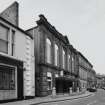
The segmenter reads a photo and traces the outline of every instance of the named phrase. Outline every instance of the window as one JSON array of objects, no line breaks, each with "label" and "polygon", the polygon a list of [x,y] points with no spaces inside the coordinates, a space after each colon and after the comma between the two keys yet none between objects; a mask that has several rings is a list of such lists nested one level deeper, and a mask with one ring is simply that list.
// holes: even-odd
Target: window
[{"label": "window", "polygon": [[9,29],[0,24],[0,52],[7,53],[8,55],[8,35]]},{"label": "window", "polygon": [[70,55],[68,55],[68,69],[70,72],[71,68],[71,64],[70,59]]},{"label": "window", "polygon": [[15,88],[15,68],[7,66],[1,65],[0,66],[0,90],[14,90]]},{"label": "window", "polygon": [[59,64],[59,50],[57,45],[55,43],[55,65],[58,66]]},{"label": "window", "polygon": [[74,57],[72,55],[72,71],[74,74]]},{"label": "window", "polygon": [[46,42],[46,61],[47,63],[51,63],[51,42],[47,37]]},{"label": "window", "polygon": [[52,88],[52,74],[49,72],[47,72],[47,78],[48,86],[48,90],[51,90]]},{"label": "window", "polygon": [[12,57],[14,54],[15,42],[15,31],[12,30],[12,32],[11,43],[12,53]]},{"label": "window", "polygon": [[62,57],[63,63],[63,67],[65,70],[65,52],[63,48],[63,53]]}]

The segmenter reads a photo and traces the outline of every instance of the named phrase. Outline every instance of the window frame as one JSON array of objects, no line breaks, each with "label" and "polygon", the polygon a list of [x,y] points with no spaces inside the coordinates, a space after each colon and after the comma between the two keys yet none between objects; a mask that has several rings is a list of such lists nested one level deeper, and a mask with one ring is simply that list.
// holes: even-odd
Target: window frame
[{"label": "window frame", "polygon": [[64,70],[66,66],[66,53],[63,47],[62,54],[62,66]]},{"label": "window frame", "polygon": [[7,33],[6,38],[7,36],[6,40],[1,38],[0,39],[1,41],[5,43],[6,46],[7,44],[6,48],[7,46],[7,51],[0,51],[1,52],[7,54],[9,53],[9,47],[8,49],[9,41],[9,37],[10,29],[6,26],[1,23],[0,22],[0,26],[5,29],[7,30],[6,35]]},{"label": "window frame", "polygon": [[15,32],[16,34],[15,30],[10,30],[12,31],[11,34],[11,55],[14,56],[15,54]]},{"label": "window frame", "polygon": [[68,71],[72,72],[71,71],[71,56],[72,55],[68,54]]},{"label": "window frame", "polygon": [[[46,62],[50,64],[52,63],[52,61],[51,54],[52,56],[51,49],[52,51],[51,45],[52,47],[51,40],[48,38],[46,38]],[[49,48],[49,49],[48,50],[48,48]]]},{"label": "window frame", "polygon": [[[0,63],[0,68],[2,65],[5,69],[5,67],[9,68],[8,71],[11,67],[13,72],[14,70],[14,80],[15,84],[14,82],[15,87],[10,87],[14,85],[12,83],[11,86],[9,81],[9,89],[3,88],[5,89],[1,88],[0,90],[15,90],[17,96],[17,67],[15,66],[10,65],[2,63]],[[0,70],[1,73],[1,71],[5,72],[7,70]]]},{"label": "window frame", "polygon": [[[59,66],[59,48],[57,44],[55,42],[54,51],[54,62],[55,66]],[[57,54],[57,55],[56,56],[56,54]]]}]

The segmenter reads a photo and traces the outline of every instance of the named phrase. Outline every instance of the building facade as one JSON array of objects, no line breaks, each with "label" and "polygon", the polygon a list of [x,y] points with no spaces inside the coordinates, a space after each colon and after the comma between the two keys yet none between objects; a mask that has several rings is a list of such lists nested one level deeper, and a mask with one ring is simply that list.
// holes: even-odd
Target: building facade
[{"label": "building facade", "polygon": [[93,68],[92,64],[86,59],[86,56],[85,58],[81,52],[78,52],[78,61],[79,63],[78,64],[79,68],[78,66],[79,71],[79,75],[80,85],[80,90],[84,90],[83,91],[87,89],[89,87],[91,87],[89,86],[93,84],[93,82],[94,78],[95,80],[94,73],[96,73],[92,70]]},{"label": "building facade", "polygon": [[36,90],[36,96],[44,96],[51,95],[54,89],[55,89],[56,93],[69,93],[69,89],[71,86],[72,90],[72,91],[76,91],[78,83],[78,79],[77,58],[77,52],[69,42],[67,37],[58,32],[47,20],[43,15],[40,15],[40,20],[37,21],[37,27],[32,28],[26,31],[29,33],[34,37],[35,57],[36,58],[35,61],[35,80],[36,86],[35,84]]},{"label": "building facade", "polygon": [[56,30],[54,26],[51,25],[43,15],[38,16],[41,18],[37,21],[37,26],[25,31],[23,29],[19,28],[18,9],[18,4],[19,3],[15,2],[0,14],[0,82],[0,101],[18,99],[22,99],[30,97],[41,96],[45,96],[55,94],[69,93],[76,92],[77,92],[79,87],[81,91],[87,87],[92,85],[94,80],[95,80],[95,71],[91,68],[93,67],[89,61],[79,52],[71,45],[67,37],[63,35]]},{"label": "building facade", "polygon": [[96,87],[99,88],[105,88],[105,75],[97,74],[96,75]]},{"label": "building facade", "polygon": [[0,82],[0,101],[16,99],[23,99],[24,97],[31,96],[35,96],[34,92],[35,88],[34,73],[34,52],[33,47],[32,49],[34,43],[31,36],[25,32],[25,31],[18,27],[18,4],[19,3],[15,2],[0,14]]},{"label": "building facade", "polygon": [[91,69],[89,71],[88,69],[87,82],[87,87],[90,88],[96,87],[96,74],[95,70]]}]

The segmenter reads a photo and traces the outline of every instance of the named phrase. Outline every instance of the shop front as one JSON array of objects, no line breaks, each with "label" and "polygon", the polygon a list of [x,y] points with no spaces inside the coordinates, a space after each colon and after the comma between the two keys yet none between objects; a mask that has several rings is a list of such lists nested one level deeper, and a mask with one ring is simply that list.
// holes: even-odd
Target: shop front
[{"label": "shop front", "polygon": [[0,102],[11,100],[18,99],[23,99],[23,62],[15,59],[13,58],[8,57],[6,56],[0,55]]},{"label": "shop front", "polygon": [[68,76],[65,76],[61,77],[57,77],[55,80],[55,82],[56,86],[55,84],[56,88],[56,93],[59,93],[57,94],[61,93],[65,94],[66,93],[70,93],[70,89],[72,89],[72,92],[75,92],[76,91],[76,87],[75,87],[77,83],[76,84],[76,79],[75,78],[71,76],[67,77]]}]

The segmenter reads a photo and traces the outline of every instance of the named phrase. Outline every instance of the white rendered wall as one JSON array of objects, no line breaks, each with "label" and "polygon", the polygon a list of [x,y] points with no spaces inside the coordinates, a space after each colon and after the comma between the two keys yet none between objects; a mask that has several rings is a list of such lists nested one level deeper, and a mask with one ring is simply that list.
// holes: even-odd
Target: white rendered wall
[{"label": "white rendered wall", "polygon": [[15,57],[23,61],[24,61],[24,69],[25,67],[24,76],[24,96],[35,96],[35,79],[34,64],[35,64],[34,61],[35,61],[34,58],[33,42],[32,42],[33,40],[29,37],[20,32],[17,31],[15,34]]},{"label": "white rendered wall", "polygon": [[[29,37],[24,34],[24,33],[13,27],[5,22],[3,22],[0,18],[0,23],[1,23],[10,29],[9,38],[11,35],[11,31],[14,30],[15,32],[15,45],[14,56],[11,56],[11,47],[10,45],[9,48],[9,53],[7,54],[3,54],[6,55],[15,59],[16,59],[20,60],[24,62],[24,69],[25,67],[24,74],[24,96],[35,96],[35,67],[34,52],[34,40],[33,40]],[[12,43],[10,42],[9,42],[9,45]]]}]

